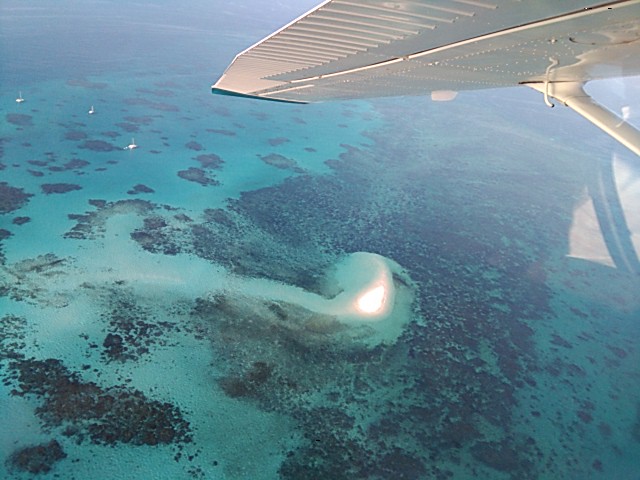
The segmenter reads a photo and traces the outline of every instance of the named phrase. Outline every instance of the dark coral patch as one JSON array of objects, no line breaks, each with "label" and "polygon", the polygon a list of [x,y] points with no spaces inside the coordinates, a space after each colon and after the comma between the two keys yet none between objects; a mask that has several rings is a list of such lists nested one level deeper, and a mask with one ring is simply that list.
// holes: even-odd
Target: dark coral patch
[{"label": "dark coral patch", "polygon": [[44,194],[62,194],[77,190],[81,190],[82,188],[81,186],[76,184],[62,183],[48,183],[43,185],[42,183],[41,188]]},{"label": "dark coral patch", "polygon": [[86,166],[90,164],[88,161],[76,158],[73,159],[63,164],[64,169],[67,170],[72,170],[84,168]]},{"label": "dark coral patch", "polygon": [[51,471],[55,464],[67,456],[59,442],[52,439],[49,443],[22,448],[12,453],[9,457],[7,461],[8,466],[13,470],[37,474],[47,473]]},{"label": "dark coral patch", "polygon": [[24,216],[18,216],[20,217],[15,217],[12,222],[13,224],[18,225],[22,225],[31,221],[30,217]]},{"label": "dark coral patch", "polygon": [[26,127],[34,125],[32,121],[32,116],[25,114],[8,113],[10,114],[6,114],[6,120],[10,123],[22,127]]},{"label": "dark coral patch", "polygon": [[131,133],[135,133],[139,131],[139,126],[133,123],[125,122],[120,122],[115,125],[117,126],[126,132]]},{"label": "dark coral patch", "polygon": [[108,311],[102,316],[109,324],[109,331],[103,341],[103,359],[108,362],[121,362],[134,361],[147,354],[152,346],[165,346],[170,344],[167,335],[176,331],[176,325],[163,319],[157,319],[145,306],[140,304],[133,295],[121,288],[114,288],[108,292],[106,300]]},{"label": "dark coral patch", "polygon": [[284,137],[275,137],[277,138],[272,138],[268,139],[268,143],[272,146],[278,146],[282,144],[286,143],[290,141],[288,138]]},{"label": "dark coral patch", "polygon": [[617,346],[611,345],[607,345],[607,347],[614,355],[620,359],[623,359],[627,357],[627,352],[623,349]]},{"label": "dark coral patch", "polygon": [[147,126],[154,122],[154,116],[150,116],[146,115],[148,116],[126,116],[124,119],[128,122],[139,125],[143,125]]},{"label": "dark coral patch", "polygon": [[178,112],[181,110],[175,105],[158,102],[153,102],[146,99],[140,98],[129,98],[124,100],[125,104],[133,106],[143,106],[152,109],[161,111],[172,112]]},{"label": "dark coral patch", "polygon": [[572,347],[571,343],[566,340],[560,336],[556,334],[553,334],[552,337],[551,343],[554,345],[561,346],[561,347],[570,349]]},{"label": "dark coral patch", "polygon": [[77,141],[86,139],[88,137],[86,133],[82,131],[68,131],[67,133],[66,131],[64,138],[67,140]]},{"label": "dark coral patch", "polygon": [[236,136],[236,132],[224,129],[206,129],[207,132],[230,137]]},{"label": "dark coral patch", "polygon": [[[138,229],[131,233],[131,238],[139,244],[145,250],[156,253],[162,253],[166,255],[176,255],[182,251],[181,235],[183,235],[183,228],[182,224],[192,221],[188,216],[180,214],[174,216],[173,219],[165,219],[158,216],[154,216],[145,218],[142,228]],[[174,220],[180,223],[177,226]]]},{"label": "dark coral patch", "polygon": [[143,184],[136,184],[133,188],[127,191],[128,194],[133,195],[144,193],[153,193],[156,191],[155,190]]},{"label": "dark coral patch", "polygon": [[499,442],[478,442],[471,448],[471,452],[474,458],[483,464],[489,467],[502,472],[508,472],[515,475],[519,472],[525,473],[530,466],[529,461],[523,460],[518,451],[512,447],[505,443]]},{"label": "dark coral patch", "polygon": [[201,169],[193,167],[191,167],[186,170],[182,170],[177,173],[179,177],[192,182],[198,183],[204,186],[210,185],[215,186],[220,185],[219,181],[207,175],[205,171]]},{"label": "dark coral patch", "polygon": [[191,150],[198,151],[202,151],[204,148],[201,144],[195,141],[191,141],[187,143],[186,142],[185,147]]},{"label": "dark coral patch", "polygon": [[108,142],[100,140],[87,140],[81,144],[79,148],[87,149],[92,151],[99,152],[111,152],[116,150],[120,150],[120,148]]},{"label": "dark coral patch", "polygon": [[148,94],[160,97],[166,97],[164,98],[173,97],[177,94],[176,93],[170,90],[166,89],[156,89],[158,90],[147,89],[139,88],[141,89],[136,89],[136,92],[144,94]]},{"label": "dark coral patch", "polygon": [[122,213],[134,213],[142,216],[157,207],[149,201],[138,199],[121,200],[114,202],[108,202],[98,199],[92,199],[87,202],[98,209],[96,211],[86,212],[83,214],[69,214],[68,218],[77,222],[75,226],[69,231],[64,234],[64,238],[85,239],[93,239],[100,235],[104,230],[107,219],[114,215]]},{"label": "dark coral patch", "polygon": [[638,402],[636,406],[636,413],[634,422],[631,427],[631,436],[633,440],[640,443],[640,402]]},{"label": "dark coral patch", "polygon": [[38,167],[46,167],[50,162],[50,160],[28,160],[27,163]]},{"label": "dark coral patch", "polygon": [[225,377],[219,380],[219,384],[226,395],[232,398],[252,397],[258,395],[259,391],[272,375],[273,368],[274,367],[262,361],[258,361],[253,363],[249,369],[242,375],[238,376],[231,376]]},{"label": "dark coral patch", "polygon": [[47,428],[66,426],[65,435],[77,437],[79,441],[88,438],[94,444],[114,445],[120,443],[139,445],[150,445],[183,443],[191,441],[190,424],[183,418],[180,409],[168,403],[148,399],[142,392],[118,386],[102,387],[92,382],[83,382],[78,374],[70,371],[58,360],[17,359],[10,363],[9,368],[17,385],[12,394],[18,396],[34,396],[40,399],[41,404],[36,410],[36,414]]},{"label": "dark coral patch", "polygon": [[200,164],[202,168],[219,169],[225,161],[217,155],[215,154],[201,154],[196,157],[196,159]]},{"label": "dark coral patch", "polygon": [[591,423],[593,419],[592,415],[588,412],[584,410],[578,410],[577,413],[578,418],[584,423]]},{"label": "dark coral patch", "polygon": [[295,160],[276,153],[272,153],[267,155],[258,155],[262,161],[276,168],[284,170],[289,170],[293,171],[297,173],[305,173],[304,169],[300,168]]},{"label": "dark coral patch", "polygon": [[108,84],[104,82],[95,82],[84,79],[71,79],[66,82],[67,85],[89,89],[93,89],[98,90],[104,89],[108,87]]},{"label": "dark coral patch", "polygon": [[34,194],[25,193],[23,189],[11,186],[6,182],[0,182],[0,214],[8,213],[21,208],[29,199]]}]

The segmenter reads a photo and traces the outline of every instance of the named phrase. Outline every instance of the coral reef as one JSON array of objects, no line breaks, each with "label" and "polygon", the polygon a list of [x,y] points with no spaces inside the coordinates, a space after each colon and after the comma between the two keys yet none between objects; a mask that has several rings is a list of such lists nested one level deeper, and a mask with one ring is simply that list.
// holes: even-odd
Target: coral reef
[{"label": "coral reef", "polygon": [[81,190],[82,188],[79,184],[59,183],[47,183],[41,185],[41,189],[46,195],[53,194],[62,194],[77,190]]},{"label": "coral reef", "polygon": [[207,132],[216,134],[229,137],[233,137],[236,136],[236,132],[230,130],[222,129],[206,129]]},{"label": "coral reef", "polygon": [[9,185],[7,182],[0,182],[0,214],[5,214],[22,208],[33,194],[25,193],[23,189]]},{"label": "coral reef", "polygon": [[11,361],[8,368],[11,379],[15,378],[16,387],[11,394],[18,396],[36,396],[42,403],[36,410],[36,414],[47,429],[64,427],[63,435],[76,437],[80,441],[88,440],[92,443],[112,445],[118,443],[127,443],[135,445],[179,444],[191,441],[190,424],[182,418],[181,410],[171,404],[148,399],[142,392],[118,386],[103,388],[92,382],[84,382],[79,375],[68,370],[59,360],[53,359],[40,360],[23,358]]},{"label": "coral reef", "polygon": [[33,258],[23,260],[14,264],[0,266],[1,275],[0,280],[0,290],[14,300],[35,303],[45,306],[62,307],[68,304],[67,295],[51,292],[47,289],[45,280],[66,275],[69,266],[67,259],[60,258],[50,253]]},{"label": "coral reef", "polygon": [[26,127],[33,126],[33,118],[31,115],[23,114],[12,113],[8,113],[5,117],[8,123],[22,127]]},{"label": "coral reef", "polygon": [[206,173],[204,170],[194,167],[190,167],[186,170],[178,171],[177,175],[185,180],[197,183],[203,186],[216,186],[220,185],[220,182]]},{"label": "coral reef", "polygon": [[268,139],[268,141],[269,145],[274,146],[278,146],[282,144],[290,142],[289,138],[283,137],[275,137],[277,138],[272,138]]},{"label": "coral reef", "polygon": [[267,164],[279,169],[286,170],[290,170],[296,173],[305,173],[305,170],[298,166],[296,161],[279,154],[272,153],[267,155],[258,155],[261,160]]},{"label": "coral reef", "polygon": [[97,208],[96,210],[87,212],[83,214],[68,214],[69,219],[76,221],[76,225],[73,226],[71,230],[65,233],[64,238],[85,239],[93,239],[101,236],[104,231],[106,222],[111,216],[122,214],[134,213],[138,215],[144,215],[157,209],[158,207],[152,203],[145,200],[136,199],[122,200],[114,202],[107,202],[103,200],[94,199],[89,201],[89,204]]},{"label": "coral reef", "polygon": [[[22,317],[5,315],[0,323],[0,360],[3,364],[2,374],[4,385],[12,386],[11,395],[22,397],[33,397],[40,402],[34,413],[40,420],[45,431],[58,432],[67,437],[74,437],[78,443],[85,442],[106,445],[121,443],[136,445],[174,444],[179,446],[192,441],[190,424],[184,419],[181,410],[170,403],[149,399],[143,392],[123,386],[104,387],[92,382],[83,380],[79,374],[68,369],[60,360],[28,358],[22,352],[25,346],[23,341],[26,322]],[[53,450],[45,456],[39,446],[34,450],[22,451],[12,460],[12,464],[30,465],[30,461],[34,462],[32,468],[41,464],[43,468],[57,457],[62,458],[59,453],[51,457]]]},{"label": "coral reef", "polygon": [[200,164],[203,169],[209,168],[212,169],[220,169],[224,161],[218,155],[214,154],[201,154],[196,157],[196,159]]},{"label": "coral reef", "polygon": [[153,189],[143,184],[136,184],[134,187],[127,191],[128,194],[133,195],[134,195],[142,193],[153,193],[156,191]]},{"label": "coral reef", "polygon": [[108,326],[108,331],[102,343],[102,356],[105,361],[109,362],[113,361],[117,362],[136,361],[142,356],[149,353],[150,349],[159,345],[166,346],[171,344],[169,337],[178,330],[174,323],[166,320],[158,320],[148,309],[137,303],[134,295],[121,286],[114,285],[104,293],[105,312],[102,316]]},{"label": "coral reef", "polygon": [[24,447],[12,453],[7,460],[10,469],[17,471],[27,472],[33,474],[40,474],[50,472],[56,463],[67,457],[60,443],[56,440],[51,440],[49,443],[32,446]]},{"label": "coral reef", "polygon": [[19,217],[15,217],[12,221],[13,224],[18,225],[22,225],[31,221],[31,218],[26,216],[17,216]]},{"label": "coral reef", "polygon": [[122,149],[108,142],[101,140],[86,140],[78,147],[80,148],[90,150],[96,152],[104,152],[106,153]]},{"label": "coral reef", "polygon": [[151,109],[166,112],[179,112],[180,110],[178,106],[171,104],[160,102],[154,102],[147,99],[141,98],[128,98],[123,100],[126,105],[137,106],[142,106]]}]

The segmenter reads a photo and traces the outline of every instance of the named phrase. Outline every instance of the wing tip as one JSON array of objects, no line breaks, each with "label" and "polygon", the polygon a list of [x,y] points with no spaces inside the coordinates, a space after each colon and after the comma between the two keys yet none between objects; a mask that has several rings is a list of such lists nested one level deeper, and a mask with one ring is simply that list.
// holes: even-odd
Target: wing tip
[{"label": "wing tip", "polygon": [[213,94],[218,95],[235,97],[253,99],[265,101],[277,102],[281,103],[300,104],[306,104],[309,102],[272,98],[239,92],[231,90],[220,88],[213,85],[211,88]]}]

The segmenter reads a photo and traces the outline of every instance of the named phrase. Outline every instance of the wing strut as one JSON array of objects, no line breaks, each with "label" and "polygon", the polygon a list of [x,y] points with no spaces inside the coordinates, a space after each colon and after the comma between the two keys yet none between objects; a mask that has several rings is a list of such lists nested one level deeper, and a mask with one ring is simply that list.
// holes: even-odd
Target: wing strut
[{"label": "wing strut", "polygon": [[526,85],[544,94],[553,97],[578,113],[620,142],[640,157],[640,131],[630,124],[612,112],[596,102],[584,91],[582,82],[541,82],[539,83],[523,83]]}]

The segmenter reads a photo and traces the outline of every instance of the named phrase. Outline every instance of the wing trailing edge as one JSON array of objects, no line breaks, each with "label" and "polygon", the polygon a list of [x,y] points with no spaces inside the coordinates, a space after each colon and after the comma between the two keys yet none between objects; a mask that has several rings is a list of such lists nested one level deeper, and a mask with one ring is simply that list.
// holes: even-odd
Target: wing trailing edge
[{"label": "wing trailing edge", "polygon": [[534,87],[544,85],[545,100],[554,96],[588,118],[636,152],[640,152],[640,143],[632,126],[615,127],[616,122],[603,119],[608,116],[585,100],[584,92],[565,100],[569,85],[575,94],[575,88],[591,80],[640,74],[640,0],[597,1],[579,0],[524,2],[513,0],[395,0],[329,0],[239,54],[212,88],[214,93],[301,103],[320,101],[407,95],[424,95],[439,91],[455,91],[527,85]]}]

